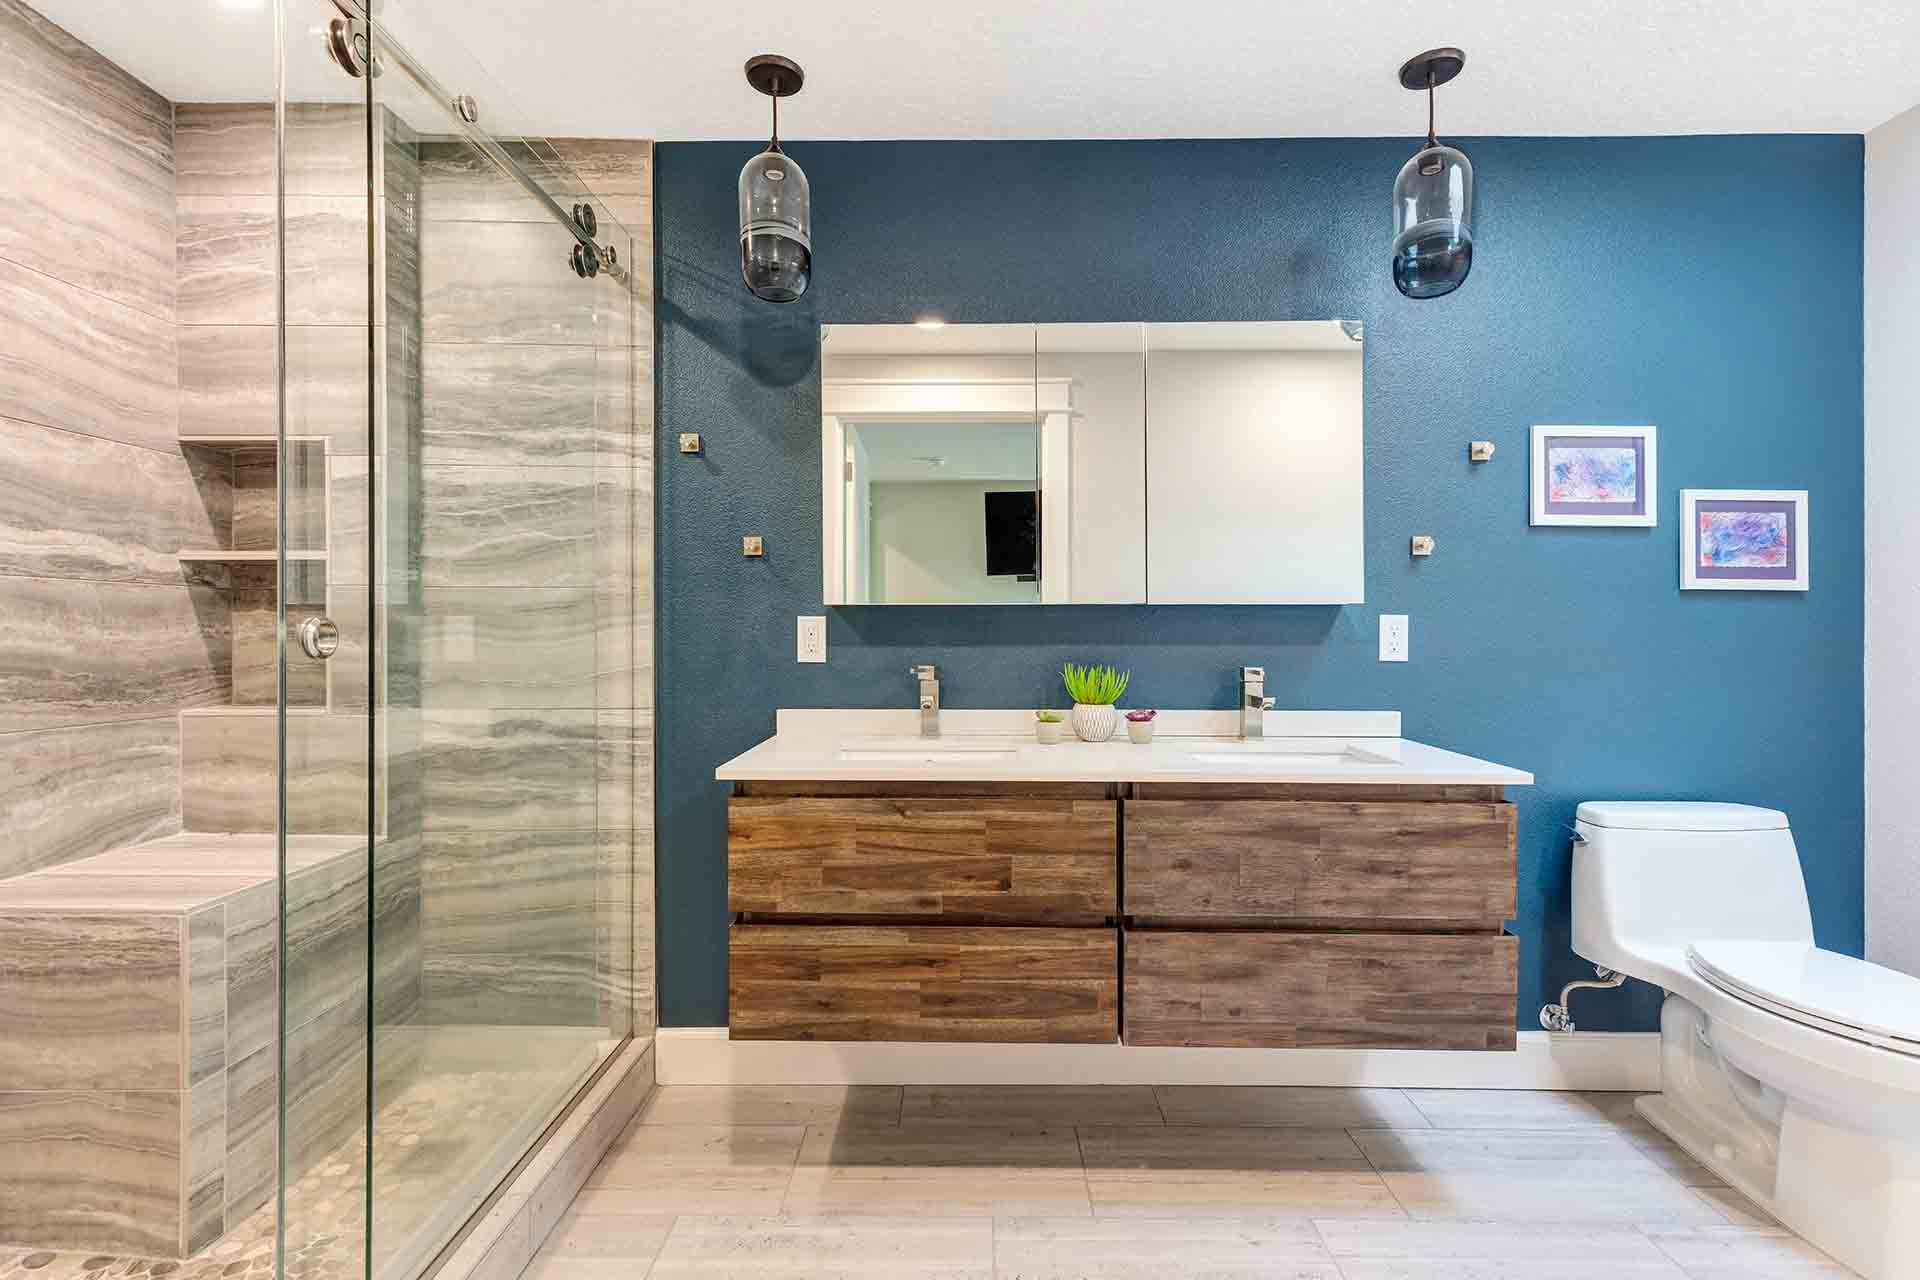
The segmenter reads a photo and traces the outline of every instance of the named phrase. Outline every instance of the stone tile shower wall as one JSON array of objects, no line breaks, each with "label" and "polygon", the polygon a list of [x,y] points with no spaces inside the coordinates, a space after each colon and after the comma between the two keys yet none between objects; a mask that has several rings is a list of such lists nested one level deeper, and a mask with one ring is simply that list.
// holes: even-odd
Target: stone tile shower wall
[{"label": "stone tile shower wall", "polygon": [[175,292],[175,171],[172,105],[16,0],[0,0],[0,153],[0,312],[7,320],[0,374],[0,705],[0,810],[6,816],[0,879],[178,829],[179,710],[230,701],[229,617],[220,593],[184,582],[176,558],[181,547],[206,544],[231,516],[231,493],[218,469],[184,455],[177,443]]}]

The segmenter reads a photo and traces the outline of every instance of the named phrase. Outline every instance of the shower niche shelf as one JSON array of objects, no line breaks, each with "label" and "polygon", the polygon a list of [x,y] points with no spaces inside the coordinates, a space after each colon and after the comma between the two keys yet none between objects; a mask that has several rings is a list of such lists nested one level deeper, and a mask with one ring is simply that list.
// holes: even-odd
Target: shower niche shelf
[{"label": "shower niche shelf", "polygon": [[[280,598],[284,597],[289,615],[328,613],[331,595],[328,569],[330,521],[329,440],[324,436],[287,437],[284,448],[273,435],[193,435],[178,437],[199,484],[216,545],[185,547],[176,553],[184,578],[211,593],[208,607],[224,611],[224,629],[230,644],[231,704],[235,709],[271,708],[276,704],[278,677],[276,630]],[[329,664],[307,659],[295,645],[288,646],[287,674],[288,706],[325,710],[333,702]],[[284,524],[289,543],[283,556],[278,543],[282,526],[280,505],[283,486],[287,505]]]}]

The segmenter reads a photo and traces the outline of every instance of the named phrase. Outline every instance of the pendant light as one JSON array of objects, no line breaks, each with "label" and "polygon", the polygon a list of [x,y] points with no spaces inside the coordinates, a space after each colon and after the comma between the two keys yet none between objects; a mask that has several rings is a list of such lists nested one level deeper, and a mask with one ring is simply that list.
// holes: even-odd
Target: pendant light
[{"label": "pendant light", "polygon": [[1402,166],[1394,186],[1393,280],[1401,293],[1412,299],[1428,299],[1451,293],[1466,280],[1472,265],[1471,212],[1473,173],[1468,157],[1458,149],[1437,143],[1434,131],[1434,90],[1457,76],[1464,66],[1464,53],[1456,48],[1438,48],[1418,55],[1401,66],[1398,77],[1403,88],[1428,94],[1429,127],[1426,145]]},{"label": "pendant light", "polygon": [[740,173],[738,184],[741,266],[745,284],[758,299],[788,304],[800,298],[809,286],[811,273],[811,230],[809,185],[803,170],[781,151],[778,135],[778,101],[799,92],[805,78],[797,62],[772,54],[753,57],[745,65],[745,76],[754,89],[772,98],[773,121],[772,136],[766,149],[749,160]]}]

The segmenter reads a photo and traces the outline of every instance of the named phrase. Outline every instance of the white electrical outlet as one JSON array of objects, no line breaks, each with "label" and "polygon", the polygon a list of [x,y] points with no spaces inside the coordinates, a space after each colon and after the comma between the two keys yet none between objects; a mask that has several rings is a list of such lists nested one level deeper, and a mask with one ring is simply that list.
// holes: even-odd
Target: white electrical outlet
[{"label": "white electrical outlet", "polygon": [[1409,615],[1381,614],[1379,618],[1379,660],[1383,662],[1405,662],[1409,660]]},{"label": "white electrical outlet", "polygon": [[797,661],[803,663],[825,663],[827,644],[826,621],[824,616],[803,616],[797,618]]}]

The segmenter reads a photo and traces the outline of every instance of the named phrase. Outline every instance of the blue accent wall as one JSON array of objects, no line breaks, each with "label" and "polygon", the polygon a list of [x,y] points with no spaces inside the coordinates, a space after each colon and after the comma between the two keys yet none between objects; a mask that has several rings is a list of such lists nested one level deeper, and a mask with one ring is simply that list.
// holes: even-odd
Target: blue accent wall
[{"label": "blue accent wall", "polygon": [[[756,142],[661,145],[657,150],[659,526],[658,815],[659,968],[665,1025],[721,1025],[726,1019],[725,792],[713,768],[770,734],[778,706],[909,706],[909,662],[937,662],[950,708],[1057,704],[1056,671],[1067,658],[1130,666],[1139,702],[1167,707],[1231,707],[1240,664],[1263,664],[1280,707],[1401,709],[1407,736],[1533,771],[1539,784],[1511,792],[1519,805],[1520,1027],[1584,967],[1569,951],[1568,825],[1583,798],[1707,798],[1783,807],[1796,830],[1821,944],[1856,955],[1862,948],[1862,139],[1854,136],[1482,140],[1463,143],[1476,166],[1476,264],[1458,294],[1416,304],[1395,293],[1388,268],[1389,190],[1413,139],[790,145],[813,183],[817,278],[799,305],[757,303],[738,281],[735,178]],[[830,610],[828,664],[795,664],[795,615],[821,611],[817,325],[907,321],[928,312],[959,322],[1358,318],[1366,321],[1366,604],[1354,607],[870,607]],[[1810,489],[1810,593],[1680,592],[1678,492],[1683,486]],[[1651,530],[1528,527],[1528,431],[1530,423],[1658,425],[1659,525]],[[1592,995],[1576,1012],[1583,1028],[1655,1028],[1658,994],[1636,983],[1625,995]],[[1378,613],[1411,614],[1411,663],[1377,662]],[[1497,442],[1492,464],[1468,464],[1469,440]],[[1409,560],[1411,534],[1437,538],[1431,560]],[[704,456],[678,455],[680,431],[703,433]],[[742,558],[740,536],[765,535],[765,559]]]}]

